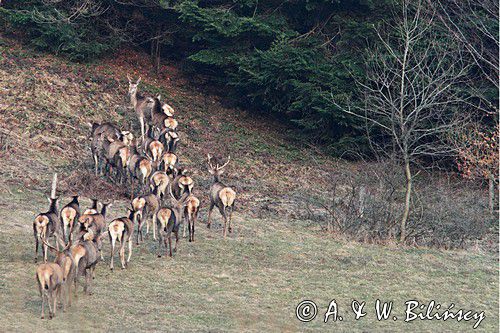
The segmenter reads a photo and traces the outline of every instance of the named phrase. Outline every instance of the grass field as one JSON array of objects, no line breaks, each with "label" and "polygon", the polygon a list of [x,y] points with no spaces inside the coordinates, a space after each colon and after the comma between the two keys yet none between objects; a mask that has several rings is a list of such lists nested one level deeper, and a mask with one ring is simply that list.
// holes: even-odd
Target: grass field
[{"label": "grass field", "polygon": [[[158,331],[256,331],[277,332],[320,331],[371,332],[401,331],[428,332],[444,331],[449,332],[471,331],[474,322],[440,321],[415,321],[408,323],[390,320],[378,322],[375,318],[374,300],[394,301],[394,314],[403,320],[406,300],[415,299],[426,303],[432,300],[442,304],[456,303],[456,308],[486,312],[478,332],[498,332],[498,262],[496,256],[475,253],[368,246],[323,237],[318,231],[301,223],[276,219],[250,219],[242,213],[236,213],[236,233],[224,241],[219,230],[209,230],[199,223],[196,242],[191,244],[182,238],[178,253],[171,259],[167,257],[156,258],[156,243],[151,238],[134,251],[128,270],[109,271],[109,243],[105,244],[105,262],[99,264],[92,297],[80,294],[72,307],[52,320],[39,320],[40,302],[34,278],[33,247],[30,225],[33,215],[46,205],[31,193],[14,192],[14,198],[2,198],[0,216],[1,252],[0,265],[0,326],[3,331]],[[301,323],[295,317],[295,307],[303,299],[314,300],[318,306],[318,317],[310,323]],[[323,323],[321,318],[331,299],[336,299],[343,321]],[[367,302],[365,317],[356,322],[350,307],[352,299]],[[114,218],[125,208],[119,203],[111,209]],[[20,209],[30,198],[35,201],[26,212]]]},{"label": "grass field", "polygon": [[[425,303],[435,300],[444,308],[453,302],[456,308],[485,312],[485,317],[476,332],[499,332],[498,253],[467,251],[447,251],[410,247],[366,245],[328,236],[317,225],[287,211],[300,209],[302,195],[321,194],[340,162],[355,170],[356,165],[328,158],[294,142],[293,133],[270,120],[224,106],[217,97],[204,95],[186,84],[173,68],[167,69],[172,78],[162,80],[144,77],[144,88],[160,94],[176,108],[181,129],[180,157],[183,164],[191,168],[196,182],[195,193],[201,197],[202,205],[195,244],[182,239],[175,258],[156,258],[157,243],[150,239],[135,249],[128,270],[109,271],[109,243],[104,244],[105,262],[98,264],[92,297],[81,294],[66,313],[59,312],[54,320],[40,320],[40,300],[36,286],[32,226],[34,216],[48,207],[45,198],[53,171],[58,171],[60,178],[58,189],[63,197],[76,192],[83,195],[82,206],[86,207],[91,196],[115,200],[109,218],[121,216],[125,213],[124,189],[93,176],[88,145],[88,122],[111,120],[126,127],[137,122],[126,106],[126,75],[133,66],[151,67],[136,57],[126,63],[118,56],[101,64],[79,65],[28,50],[0,36],[0,204],[0,332],[82,331],[257,332],[306,332],[310,331],[373,332],[471,332],[474,321],[404,321],[405,301],[416,300]],[[204,162],[206,152],[231,153],[232,161],[224,179],[238,191],[235,233],[223,241],[221,228],[208,230],[205,226],[209,179]],[[304,299],[315,301],[318,306],[317,318],[306,324],[295,318],[295,307]],[[389,321],[376,321],[374,303],[376,299],[395,302]],[[322,318],[331,299],[336,299],[343,321],[323,323]],[[350,307],[352,300],[365,301],[366,316],[356,321]]]}]

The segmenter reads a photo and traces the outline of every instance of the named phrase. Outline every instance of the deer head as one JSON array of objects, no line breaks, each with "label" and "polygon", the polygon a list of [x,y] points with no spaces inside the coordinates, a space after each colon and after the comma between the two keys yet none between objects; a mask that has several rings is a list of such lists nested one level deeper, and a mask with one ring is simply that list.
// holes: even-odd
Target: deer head
[{"label": "deer head", "polygon": [[217,162],[215,165],[211,161],[215,159],[209,154],[207,154],[208,164],[208,169],[209,173],[213,175],[215,180],[218,181],[220,175],[222,175],[224,171],[224,169],[230,161],[230,156],[228,156],[227,162],[220,166]]},{"label": "deer head", "polygon": [[128,80],[129,84],[129,95],[135,95],[137,93],[137,89],[139,84],[141,80],[141,76],[134,84],[133,82],[129,76],[127,75]]}]

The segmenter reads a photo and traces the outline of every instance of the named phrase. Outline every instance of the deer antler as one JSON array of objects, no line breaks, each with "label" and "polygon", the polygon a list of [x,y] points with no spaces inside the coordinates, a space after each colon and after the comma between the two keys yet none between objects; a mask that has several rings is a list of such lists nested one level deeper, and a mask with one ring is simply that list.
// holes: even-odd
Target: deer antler
[{"label": "deer antler", "polygon": [[212,157],[210,154],[207,154],[208,164],[211,169],[217,169],[212,165],[211,161]]},{"label": "deer antler", "polygon": [[229,155],[226,163],[219,167],[217,164],[217,170],[223,169],[230,161],[230,155]]}]

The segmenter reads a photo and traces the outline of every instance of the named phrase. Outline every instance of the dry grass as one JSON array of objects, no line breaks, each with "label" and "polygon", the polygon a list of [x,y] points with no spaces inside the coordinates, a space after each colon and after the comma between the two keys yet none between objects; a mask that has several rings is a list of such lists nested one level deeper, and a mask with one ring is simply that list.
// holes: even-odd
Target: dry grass
[{"label": "dry grass", "polygon": [[[155,257],[156,243],[151,240],[135,249],[129,270],[109,272],[109,245],[105,243],[106,262],[98,266],[93,297],[80,295],[72,309],[50,321],[39,319],[40,302],[35,285],[31,223],[35,213],[47,209],[43,194],[48,192],[51,172],[58,171],[61,177],[59,189],[68,194],[78,192],[87,196],[114,197],[116,201],[111,211],[111,218],[124,214],[123,190],[91,175],[86,122],[109,120],[122,124],[136,124],[133,114],[126,107],[126,75],[132,61],[141,64],[136,74],[147,73],[142,58],[126,59],[119,55],[104,64],[84,66],[68,63],[49,56],[34,54],[7,40],[0,47],[0,111],[1,131],[8,134],[0,142],[0,318],[1,331],[219,331],[323,331],[328,328],[347,332],[380,331],[471,331],[472,323],[418,321],[408,324],[401,321],[376,322],[373,313],[373,302],[378,298],[395,302],[396,315],[403,316],[403,302],[409,299],[432,300],[487,313],[478,331],[498,332],[498,255],[487,254],[361,245],[326,237],[317,226],[271,214],[266,208],[271,202],[281,202],[283,210],[295,210],[293,196],[305,190],[322,192],[337,162],[321,157],[293,142],[293,136],[286,129],[271,121],[265,122],[249,114],[223,107],[217,98],[192,91],[172,68],[167,78],[148,79],[143,74],[144,88],[161,95],[178,111],[182,140],[180,150],[181,162],[193,170],[198,194],[205,193],[209,183],[203,157],[208,151],[232,155],[233,161],[224,180],[236,187],[240,199],[236,216],[237,233],[223,242],[220,230],[207,230],[201,222],[197,229],[197,242],[189,245],[184,238],[175,259]],[[336,299],[346,318],[343,322],[323,324],[320,318],[305,325],[294,318],[295,306],[303,299],[314,299],[323,310],[332,298]],[[368,301],[369,315],[357,322],[347,313],[352,299]],[[205,220],[207,198],[202,195],[201,221]]]}]

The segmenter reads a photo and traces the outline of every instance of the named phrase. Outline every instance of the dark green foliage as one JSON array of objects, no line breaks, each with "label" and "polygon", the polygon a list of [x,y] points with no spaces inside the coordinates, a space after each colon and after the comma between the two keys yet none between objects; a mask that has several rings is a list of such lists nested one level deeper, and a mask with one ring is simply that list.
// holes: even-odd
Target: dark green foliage
[{"label": "dark green foliage", "polygon": [[[112,43],[100,33],[103,33],[97,29],[96,25],[92,24],[91,19],[78,20],[74,22],[69,22],[65,19],[68,14],[64,8],[57,8],[47,5],[40,1],[35,1],[27,10],[1,9],[0,16],[6,23],[7,30],[16,33],[21,33],[28,39],[30,44],[37,49],[67,56],[70,59],[76,61],[87,61],[98,57],[112,48]],[[8,4],[13,8],[20,6],[15,1]]]}]

